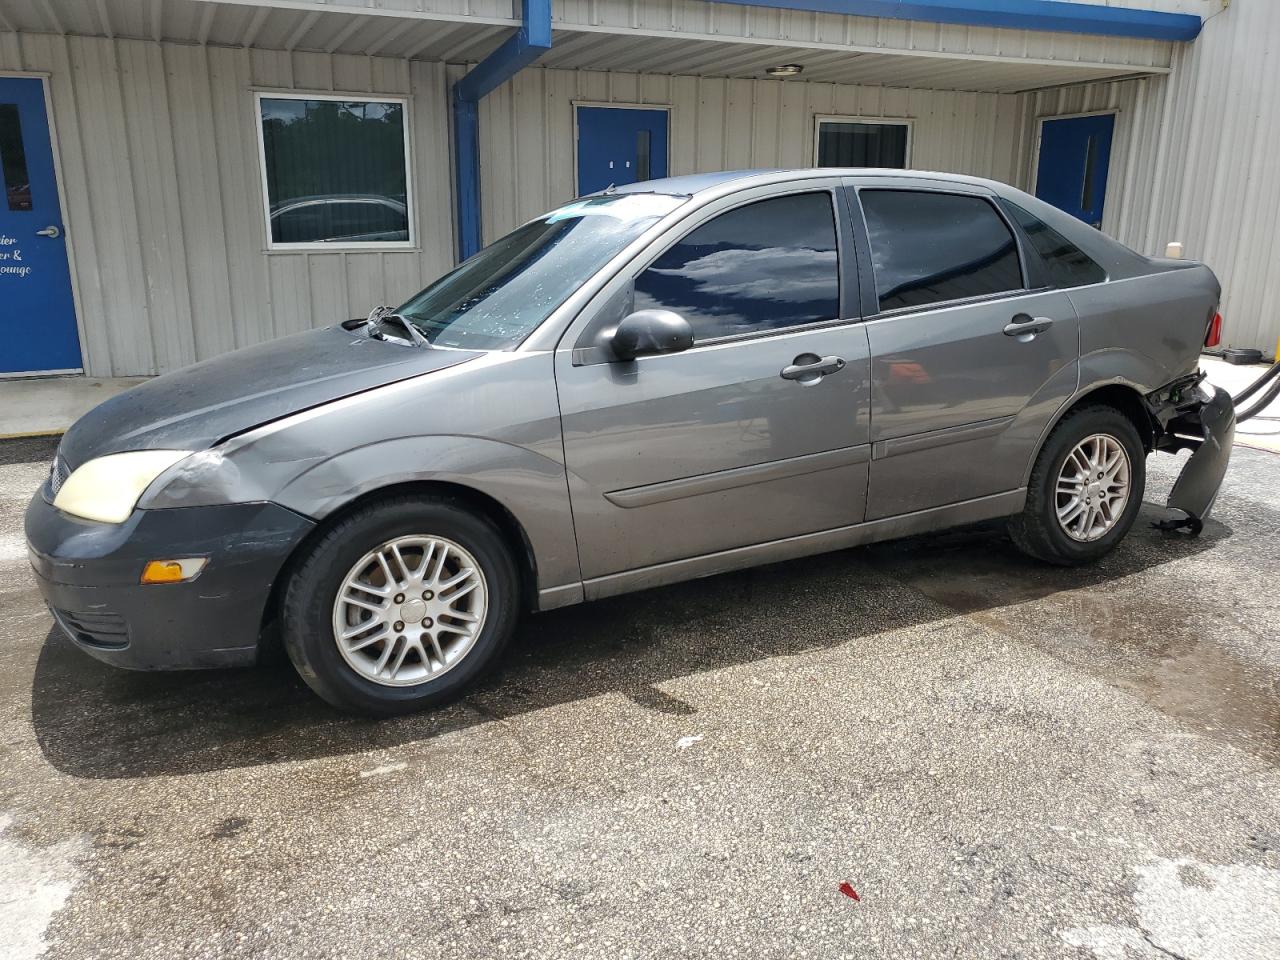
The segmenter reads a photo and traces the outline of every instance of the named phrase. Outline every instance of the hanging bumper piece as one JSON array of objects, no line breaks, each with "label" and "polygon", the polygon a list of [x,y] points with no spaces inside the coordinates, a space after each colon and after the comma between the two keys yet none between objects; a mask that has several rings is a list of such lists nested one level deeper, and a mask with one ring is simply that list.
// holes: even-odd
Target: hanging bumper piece
[{"label": "hanging bumper piece", "polygon": [[1203,371],[1179,379],[1146,396],[1146,403],[1156,429],[1155,449],[1171,453],[1184,449],[1192,449],[1192,454],[1176,481],[1168,498],[1167,507],[1174,514],[1152,525],[1164,531],[1184,530],[1192,536],[1199,535],[1216,499],[1229,463],[1237,420],[1233,398],[1223,389],[1205,384]]}]

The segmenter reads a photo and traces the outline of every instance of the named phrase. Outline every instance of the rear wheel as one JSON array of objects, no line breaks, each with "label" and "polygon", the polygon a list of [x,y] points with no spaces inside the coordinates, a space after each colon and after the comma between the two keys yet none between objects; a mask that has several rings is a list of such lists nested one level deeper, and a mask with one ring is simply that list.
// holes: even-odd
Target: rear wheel
[{"label": "rear wheel", "polygon": [[292,576],[283,599],[285,649],[304,680],[324,699],[343,710],[376,715],[403,713],[440,703],[457,695],[493,663],[513,631],[517,619],[519,582],[510,550],[493,524],[448,498],[396,498],[369,504],[341,521],[321,537]]},{"label": "rear wheel", "polygon": [[1090,562],[1108,554],[1130,530],[1139,512],[1145,488],[1145,452],[1136,427],[1126,415],[1109,406],[1084,406],[1067,414],[1051,433],[1037,459],[1028,486],[1027,501],[1022,512],[1010,520],[1009,529],[1014,542],[1028,554],[1056,565],[1075,565]]}]

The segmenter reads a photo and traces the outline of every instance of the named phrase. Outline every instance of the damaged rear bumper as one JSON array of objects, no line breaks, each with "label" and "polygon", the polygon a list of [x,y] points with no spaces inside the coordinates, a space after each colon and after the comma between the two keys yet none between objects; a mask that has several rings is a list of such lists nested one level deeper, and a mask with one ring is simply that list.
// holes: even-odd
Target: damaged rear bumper
[{"label": "damaged rear bumper", "polygon": [[1229,464],[1236,424],[1235,408],[1231,397],[1224,389],[1204,383],[1205,373],[1199,372],[1180,379],[1149,395],[1146,400],[1156,428],[1155,449],[1172,453],[1189,448],[1192,453],[1172,489],[1166,505],[1174,514],[1155,525],[1168,530],[1186,529],[1194,536],[1200,533],[1216,499]]}]

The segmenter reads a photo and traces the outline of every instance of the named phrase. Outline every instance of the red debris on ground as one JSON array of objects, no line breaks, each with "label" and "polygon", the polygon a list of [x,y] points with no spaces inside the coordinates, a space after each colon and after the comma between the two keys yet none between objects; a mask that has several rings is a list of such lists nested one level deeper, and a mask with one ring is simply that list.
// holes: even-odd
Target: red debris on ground
[{"label": "red debris on ground", "polygon": [[860,902],[860,898],[856,890],[847,882],[840,882],[839,889],[841,893],[855,901]]}]

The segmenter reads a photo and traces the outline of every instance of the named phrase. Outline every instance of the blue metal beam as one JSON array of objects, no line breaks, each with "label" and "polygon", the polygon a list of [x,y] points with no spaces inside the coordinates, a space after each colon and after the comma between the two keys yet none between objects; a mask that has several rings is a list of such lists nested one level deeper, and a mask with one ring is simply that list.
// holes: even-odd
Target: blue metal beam
[{"label": "blue metal beam", "polygon": [[453,109],[456,179],[456,200],[459,259],[466,259],[480,249],[482,241],[478,125],[478,102],[552,47],[551,0],[522,0],[522,25],[517,32],[453,85]]},{"label": "blue metal beam", "polygon": [[1054,0],[717,0],[726,3],[827,13],[993,27],[1090,34],[1175,41],[1192,41],[1198,36],[1203,22],[1199,16]]}]

